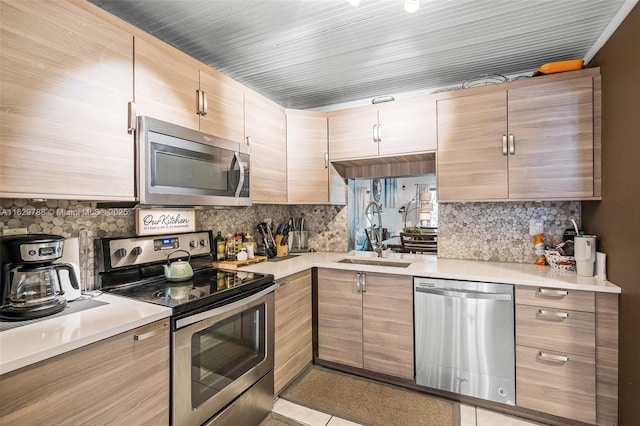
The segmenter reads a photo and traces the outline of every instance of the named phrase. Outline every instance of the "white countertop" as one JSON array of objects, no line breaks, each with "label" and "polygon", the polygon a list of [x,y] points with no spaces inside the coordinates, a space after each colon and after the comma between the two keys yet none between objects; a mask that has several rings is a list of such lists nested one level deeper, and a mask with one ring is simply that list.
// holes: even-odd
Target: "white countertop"
[{"label": "white countertop", "polygon": [[[307,253],[276,262],[262,262],[239,269],[253,272],[273,274],[277,279],[315,267],[416,276],[492,282],[613,293],[620,293],[621,289],[612,283],[592,277],[580,277],[574,272],[558,270],[545,266],[526,264],[440,259],[433,255],[422,255],[390,253],[388,257],[380,260],[395,262],[412,262],[409,267],[398,267],[337,263],[341,259],[348,258],[377,260],[373,252],[353,252],[347,253],[325,252]],[[172,309],[109,294],[103,294],[95,299],[109,304],[52,318],[0,332],[0,375],[133,329],[170,316]]]},{"label": "white countertop", "polygon": [[260,273],[271,273],[277,279],[314,267],[328,268],[368,272],[376,272],[392,274],[489,282],[579,290],[613,293],[621,293],[621,288],[612,283],[593,277],[582,277],[571,271],[566,271],[533,264],[509,263],[445,259],[439,259],[433,255],[389,253],[388,257],[380,260],[395,262],[411,262],[411,266],[405,267],[377,266],[369,265],[337,263],[340,259],[349,258],[378,260],[372,252],[353,251],[348,253],[318,252],[302,254],[294,258],[273,262],[261,262],[240,269]]},{"label": "white countertop", "polygon": [[139,327],[170,316],[172,312],[170,308],[108,294],[103,294],[94,299],[108,304],[47,319],[0,332],[0,375],[23,367]]}]

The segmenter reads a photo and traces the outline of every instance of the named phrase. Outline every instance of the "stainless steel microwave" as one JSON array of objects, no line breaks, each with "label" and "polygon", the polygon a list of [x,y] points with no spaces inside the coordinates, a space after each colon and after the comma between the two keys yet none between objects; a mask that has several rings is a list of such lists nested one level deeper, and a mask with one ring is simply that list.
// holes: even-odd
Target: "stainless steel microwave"
[{"label": "stainless steel microwave", "polygon": [[136,170],[137,192],[139,203],[143,205],[178,206],[251,206],[250,187],[250,150],[249,146],[148,117],[138,117],[138,125],[136,133]]}]

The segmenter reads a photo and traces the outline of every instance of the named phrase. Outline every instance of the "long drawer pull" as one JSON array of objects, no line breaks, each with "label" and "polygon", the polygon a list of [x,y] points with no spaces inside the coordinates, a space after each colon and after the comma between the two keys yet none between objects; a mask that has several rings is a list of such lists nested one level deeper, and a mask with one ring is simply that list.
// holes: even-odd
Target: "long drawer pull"
[{"label": "long drawer pull", "polygon": [[538,290],[539,294],[543,296],[554,297],[563,297],[568,295],[568,291],[566,290],[555,290],[543,288],[539,288]]},{"label": "long drawer pull", "polygon": [[140,341],[148,339],[156,335],[161,331],[162,331],[162,328],[156,328],[156,329],[140,334],[134,334],[134,340],[136,341]]},{"label": "long drawer pull", "polygon": [[566,312],[555,311],[543,309],[539,309],[538,312],[539,315],[544,316],[558,318],[568,318],[569,314]]},{"label": "long drawer pull", "polygon": [[565,363],[569,361],[569,357],[568,356],[558,355],[549,354],[541,351],[540,350],[538,354],[540,358],[541,358],[549,360],[563,362]]}]

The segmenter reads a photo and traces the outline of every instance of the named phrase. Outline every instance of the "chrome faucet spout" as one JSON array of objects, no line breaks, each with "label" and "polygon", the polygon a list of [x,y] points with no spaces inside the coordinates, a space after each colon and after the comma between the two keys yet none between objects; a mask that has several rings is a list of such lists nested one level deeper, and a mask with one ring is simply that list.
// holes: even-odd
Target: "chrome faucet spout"
[{"label": "chrome faucet spout", "polygon": [[378,257],[382,257],[383,246],[382,245],[382,229],[381,206],[373,200],[365,207],[365,215],[367,215],[370,208],[374,207],[378,218],[378,228],[377,233],[373,225],[371,226],[372,234],[376,232],[375,240],[375,246],[372,242],[373,250],[377,253]]}]

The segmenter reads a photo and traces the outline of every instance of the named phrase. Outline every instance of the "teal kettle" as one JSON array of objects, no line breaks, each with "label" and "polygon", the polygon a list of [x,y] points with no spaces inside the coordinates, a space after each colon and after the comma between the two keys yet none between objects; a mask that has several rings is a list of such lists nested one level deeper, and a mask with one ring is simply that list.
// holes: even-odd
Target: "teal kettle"
[{"label": "teal kettle", "polygon": [[[167,264],[163,265],[164,269],[164,275],[166,279],[173,282],[177,282],[189,280],[193,277],[193,270],[189,262],[190,260],[190,253],[185,250],[177,250],[167,255]],[[170,257],[174,254],[180,252],[185,252],[188,256],[188,260],[186,261],[179,260],[171,262]]]}]

